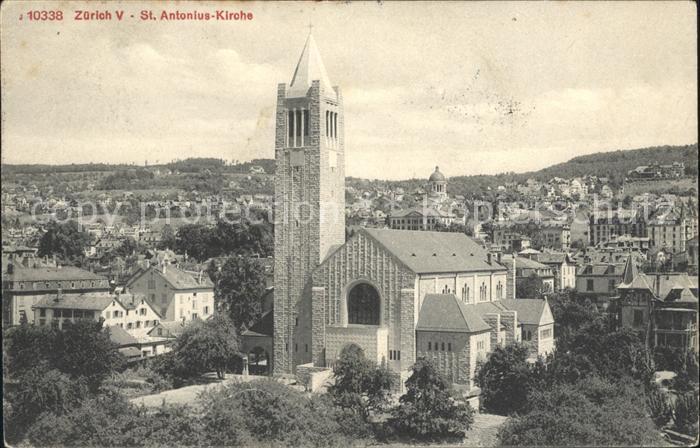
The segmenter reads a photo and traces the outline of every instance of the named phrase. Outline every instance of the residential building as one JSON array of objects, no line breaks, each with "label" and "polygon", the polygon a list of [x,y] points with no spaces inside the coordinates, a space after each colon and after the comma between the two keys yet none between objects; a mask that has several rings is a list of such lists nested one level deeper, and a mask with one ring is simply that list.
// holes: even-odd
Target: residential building
[{"label": "residential building", "polygon": [[157,265],[152,265],[147,268],[136,273],[132,278],[127,281],[126,286],[132,293],[144,295],[166,321],[182,320],[187,321],[198,318],[205,319],[211,316],[214,312],[214,286],[208,275],[201,271],[195,273],[182,270],[166,261],[162,261]]},{"label": "residential building", "polygon": [[576,288],[577,296],[589,298],[592,302],[596,304],[601,311],[606,311],[610,304],[610,299],[617,296],[617,287],[621,283],[624,269],[626,263],[589,263],[579,267],[576,277]]},{"label": "residential building", "polygon": [[569,254],[564,252],[546,252],[531,255],[527,257],[550,267],[554,275],[554,291],[561,291],[568,288],[572,289],[576,289],[576,264]]},{"label": "residential building", "polygon": [[623,235],[629,235],[633,237],[647,237],[646,221],[642,215],[636,210],[629,210],[625,209],[609,210],[599,210],[592,213],[589,219],[589,244],[595,246],[599,244]]},{"label": "residential building", "polygon": [[529,220],[525,222],[507,221],[493,222],[491,228],[491,239],[493,243],[504,248],[505,251],[518,250],[522,248],[517,246],[517,242],[523,241],[524,237],[529,237],[531,245],[538,249],[562,250],[567,251],[571,243],[571,237],[570,226],[565,222],[553,221],[555,220],[541,221]]},{"label": "residential building", "polygon": [[10,262],[7,266],[7,270],[2,277],[3,326],[18,325],[25,319],[29,323],[34,323],[34,315],[32,308],[38,301],[46,297],[53,297],[60,293],[64,296],[70,296],[86,294],[102,296],[109,296],[110,286],[107,278],[72,266],[47,266],[27,267]]},{"label": "residential building", "polygon": [[685,273],[639,273],[630,257],[626,265],[622,283],[618,288],[620,292],[619,305],[619,322],[622,327],[635,329],[643,333],[650,347],[664,346],[678,348],[688,351],[698,351],[697,329],[698,309],[698,279]]}]

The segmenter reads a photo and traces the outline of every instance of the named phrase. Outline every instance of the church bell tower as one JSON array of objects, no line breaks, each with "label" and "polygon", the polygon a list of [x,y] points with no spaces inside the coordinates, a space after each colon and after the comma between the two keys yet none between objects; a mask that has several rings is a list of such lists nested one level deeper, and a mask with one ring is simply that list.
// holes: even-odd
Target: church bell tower
[{"label": "church bell tower", "polygon": [[322,61],[313,36],[309,33],[289,86],[278,84],[276,118],[275,153],[276,160],[274,217],[275,226],[273,375],[293,374],[296,365],[311,362],[311,273],[330,252],[345,242],[344,122],[341,89],[332,86]]}]

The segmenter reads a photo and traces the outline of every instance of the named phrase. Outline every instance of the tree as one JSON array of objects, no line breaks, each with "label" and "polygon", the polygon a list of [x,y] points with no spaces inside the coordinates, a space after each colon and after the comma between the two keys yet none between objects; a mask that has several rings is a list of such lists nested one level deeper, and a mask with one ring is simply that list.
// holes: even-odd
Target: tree
[{"label": "tree", "polygon": [[529,398],[529,404],[522,415],[510,418],[498,431],[499,442],[504,445],[517,446],[658,446],[661,440],[654,424],[647,414],[643,393],[634,387],[623,382],[618,383],[606,381],[596,377],[590,377],[574,384],[556,384],[549,390],[534,391]]},{"label": "tree", "polygon": [[218,275],[218,280],[215,286],[215,295],[219,311],[226,314],[230,317],[238,331],[249,327],[262,316],[262,300],[266,287],[264,272],[258,259],[239,256],[235,256],[227,259]]},{"label": "tree", "polygon": [[389,395],[393,382],[390,372],[383,366],[379,366],[366,358],[363,351],[359,346],[352,344],[343,349],[334,368],[335,383],[327,389],[337,406],[359,414],[366,422],[372,412],[383,410],[388,403]]},{"label": "tree", "polygon": [[8,355],[8,373],[21,380],[24,374],[40,364],[47,369],[55,369],[76,380],[84,379],[92,391],[97,390],[103,380],[113,372],[124,367],[125,359],[117,350],[117,346],[110,341],[108,333],[102,330],[102,323],[89,320],[80,320],[73,323],[65,322],[62,330],[26,325],[11,328],[4,333],[4,341]]},{"label": "tree", "polygon": [[213,230],[201,224],[189,224],[179,227],[175,240],[175,251],[182,254],[186,252],[189,256],[199,261],[203,261],[209,258],[219,255],[221,250],[213,240]]},{"label": "tree", "polygon": [[206,321],[196,320],[190,323],[176,340],[172,351],[157,367],[160,373],[184,379],[196,377],[208,371],[215,370],[219,379],[224,379],[226,370],[233,363],[235,358],[240,356],[238,348],[238,338],[231,321],[224,315],[216,314]]},{"label": "tree", "polygon": [[449,384],[435,369],[429,361],[420,358],[413,366],[413,372],[406,382],[407,393],[399,399],[399,406],[393,410],[389,425],[395,429],[398,434],[407,435],[419,439],[462,438],[473,422],[473,411],[468,403],[460,403],[452,396]]},{"label": "tree", "polygon": [[83,259],[86,246],[90,243],[90,237],[88,233],[81,230],[79,224],[72,220],[65,223],[58,223],[52,220],[47,226],[46,232],[42,236],[39,242],[38,255],[43,257],[56,255],[63,261],[73,264],[78,263]]},{"label": "tree", "polygon": [[541,298],[546,291],[544,285],[542,281],[537,275],[533,273],[528,277],[516,283],[516,296],[519,298]]},{"label": "tree", "polygon": [[165,224],[161,231],[161,240],[158,245],[158,249],[174,249],[176,246],[176,235],[172,228],[171,224]]},{"label": "tree", "polygon": [[15,442],[27,431],[41,413],[48,412],[60,415],[79,405],[84,398],[88,395],[87,388],[84,382],[80,380],[76,381],[69,376],[55,369],[46,370],[43,365],[30,370],[23,374],[16,387],[7,392],[7,398],[12,404],[12,409],[9,415],[4,415],[5,420],[8,424],[5,427],[8,432],[8,440]]},{"label": "tree", "polygon": [[532,376],[530,366],[527,361],[529,354],[529,350],[525,345],[514,343],[504,347],[498,346],[490,353],[486,362],[479,368],[475,380],[476,384],[481,388],[481,403],[484,408],[493,413],[504,415],[520,412],[527,406],[527,397],[532,388]]}]

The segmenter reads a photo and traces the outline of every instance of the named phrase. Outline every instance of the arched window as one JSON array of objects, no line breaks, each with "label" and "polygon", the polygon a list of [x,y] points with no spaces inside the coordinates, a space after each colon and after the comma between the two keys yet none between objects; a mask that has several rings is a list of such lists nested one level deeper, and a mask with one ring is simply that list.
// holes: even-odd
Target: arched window
[{"label": "arched window", "polygon": [[365,283],[361,283],[354,286],[350,291],[348,295],[348,324],[379,325],[380,321],[380,299],[378,291],[372,285]]}]

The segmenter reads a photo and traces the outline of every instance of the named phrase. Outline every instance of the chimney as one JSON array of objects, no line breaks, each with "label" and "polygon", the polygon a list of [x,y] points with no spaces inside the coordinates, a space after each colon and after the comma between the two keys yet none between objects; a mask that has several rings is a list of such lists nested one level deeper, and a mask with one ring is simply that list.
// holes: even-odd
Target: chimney
[{"label": "chimney", "polygon": [[488,264],[492,264],[492,255],[494,255],[490,252],[488,252],[487,255],[487,262]]},{"label": "chimney", "polygon": [[53,266],[56,266],[57,265],[56,260],[56,256],[57,255],[53,254]]},{"label": "chimney", "polygon": [[497,262],[500,264],[502,261],[502,252],[498,251],[500,252],[497,252]]},{"label": "chimney", "polygon": [[9,262],[7,266],[7,274],[13,274],[14,272],[14,266],[12,262]]},{"label": "chimney", "polygon": [[200,268],[198,276],[198,284],[201,284],[202,280],[202,271]]}]

